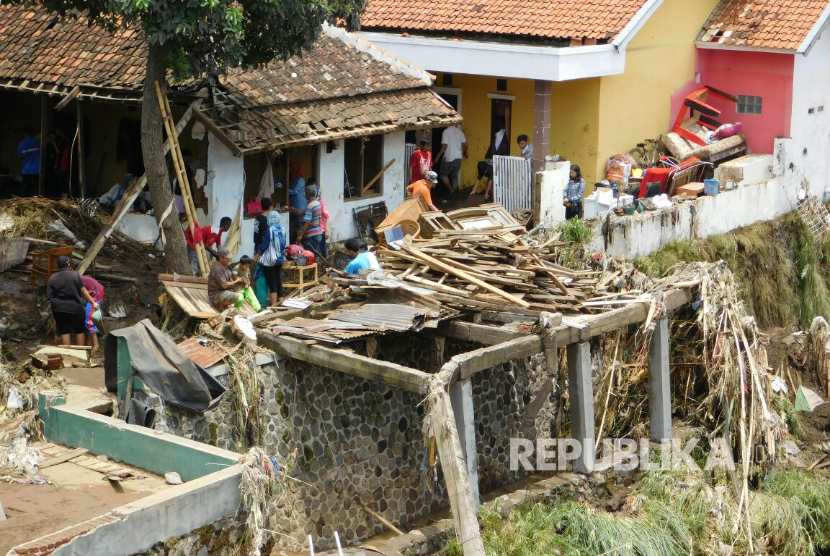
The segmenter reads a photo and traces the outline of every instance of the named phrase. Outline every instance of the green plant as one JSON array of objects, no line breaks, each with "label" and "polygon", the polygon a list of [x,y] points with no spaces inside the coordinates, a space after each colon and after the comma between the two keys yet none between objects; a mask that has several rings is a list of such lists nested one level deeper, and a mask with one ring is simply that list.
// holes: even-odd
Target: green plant
[{"label": "green plant", "polygon": [[804,471],[787,470],[771,472],[763,481],[762,490],[769,495],[778,497],[777,502],[788,499],[793,506],[791,512],[799,517],[803,526],[813,543],[819,548],[825,550],[830,548],[830,483]]},{"label": "green plant", "polygon": [[592,229],[581,219],[577,218],[573,218],[561,224],[559,229],[563,240],[581,245],[586,245],[592,240]]}]

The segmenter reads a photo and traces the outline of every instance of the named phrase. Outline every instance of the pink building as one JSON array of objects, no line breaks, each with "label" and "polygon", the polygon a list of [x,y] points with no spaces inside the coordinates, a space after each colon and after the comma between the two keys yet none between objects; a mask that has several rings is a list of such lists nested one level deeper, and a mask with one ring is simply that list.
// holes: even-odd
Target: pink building
[{"label": "pink building", "polygon": [[752,152],[772,154],[777,146],[787,174],[808,180],[811,193],[823,196],[830,188],[830,24],[830,0],[722,0],[709,17],[697,41],[699,82],[739,96],[738,104],[713,99],[712,104],[723,111],[722,122],[743,122],[748,145]]}]

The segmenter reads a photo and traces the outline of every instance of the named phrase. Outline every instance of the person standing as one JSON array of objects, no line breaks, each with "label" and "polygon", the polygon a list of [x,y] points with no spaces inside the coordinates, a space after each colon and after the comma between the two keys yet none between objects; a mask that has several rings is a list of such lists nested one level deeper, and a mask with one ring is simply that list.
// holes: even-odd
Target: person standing
[{"label": "person standing", "polygon": [[[277,305],[279,298],[283,296],[282,281],[282,265],[285,259],[285,251],[287,244],[285,232],[281,223],[279,213],[272,209],[271,199],[265,197],[262,201],[264,212],[258,220],[257,238],[258,242],[255,248],[255,259],[259,264],[267,283],[269,294],[269,303],[272,307]],[[260,229],[264,226],[264,230]]]},{"label": "person standing", "polygon": [[89,293],[95,303],[95,307],[91,302],[87,301],[85,305],[85,323],[86,333],[90,340],[93,351],[97,351],[99,347],[98,336],[98,323],[102,321],[102,316],[100,307],[104,299],[104,288],[102,284],[92,277],[84,274],[81,278],[84,287]]},{"label": "person standing", "polygon": [[434,187],[438,180],[437,174],[433,171],[428,171],[423,179],[412,183],[407,188],[407,194],[412,198],[420,198],[429,211],[437,211],[439,210],[432,201],[431,190]]},{"label": "person standing", "polygon": [[20,174],[26,191],[20,192],[25,195],[30,195],[34,194],[38,191],[41,160],[40,138],[32,132],[28,126],[24,131],[24,136],[17,146],[17,153],[21,160],[21,167]]},{"label": "person standing", "polygon": [[58,271],[51,275],[47,283],[47,297],[52,311],[56,326],[56,332],[61,345],[85,345],[85,301],[90,303],[94,309],[98,309],[98,304],[84,286],[80,274],[72,269],[70,258],[66,256],[60,256],[57,260]]},{"label": "person standing", "polygon": [[302,226],[307,204],[306,193],[306,187],[307,183],[300,167],[296,162],[291,165],[291,176],[293,180],[289,189],[290,233],[294,238]]},{"label": "person standing", "polygon": [[426,173],[432,169],[432,154],[428,147],[427,141],[420,140],[417,149],[411,154],[409,162],[410,178],[410,182],[414,182],[423,179]]},{"label": "person standing", "polygon": [[322,217],[322,210],[320,202],[318,198],[318,191],[317,187],[312,185],[306,188],[307,207],[304,217],[302,233],[299,239],[303,246],[317,255],[322,257],[325,248],[322,244],[323,240]]},{"label": "person standing", "polygon": [[441,143],[441,148],[435,162],[440,164],[440,172],[442,181],[449,190],[455,193],[459,188],[459,176],[462,160],[467,158],[467,146],[465,134],[458,125],[454,125],[445,129],[442,134]]},{"label": "person standing", "polygon": [[584,180],[581,173],[581,168],[577,165],[572,165],[570,171],[570,179],[566,187],[564,194],[564,202],[566,209],[566,219],[569,220],[581,216],[584,191]]}]

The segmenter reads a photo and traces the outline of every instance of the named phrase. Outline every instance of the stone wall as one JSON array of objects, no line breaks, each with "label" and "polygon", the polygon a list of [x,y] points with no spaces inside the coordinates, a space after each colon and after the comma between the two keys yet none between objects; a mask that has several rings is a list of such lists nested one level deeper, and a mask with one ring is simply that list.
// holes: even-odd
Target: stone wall
[{"label": "stone wall", "polygon": [[[385,531],[385,527],[363,510],[362,503],[405,530],[417,520],[449,507],[442,476],[429,473],[428,454],[422,434],[425,409],[422,397],[369,381],[291,360],[271,362],[260,367],[261,405],[265,419],[263,445],[291,475],[270,516],[268,528],[279,532],[276,543],[285,550],[302,550],[310,533],[323,548],[331,545],[335,528],[344,542],[353,542]],[[552,424],[552,403],[547,399],[535,418],[526,419],[525,410],[544,379],[544,358],[540,355],[524,361],[512,362],[480,373],[473,378],[480,483],[482,492],[511,483],[522,476],[509,471],[509,443],[512,436],[548,435]],[[249,440],[238,434],[234,414],[235,395],[229,389],[219,406],[202,416],[188,415],[169,407],[162,409],[156,427],[231,450],[246,451]],[[424,334],[381,337],[376,357],[432,372],[451,356],[479,346],[448,341],[442,360],[433,339]]]}]

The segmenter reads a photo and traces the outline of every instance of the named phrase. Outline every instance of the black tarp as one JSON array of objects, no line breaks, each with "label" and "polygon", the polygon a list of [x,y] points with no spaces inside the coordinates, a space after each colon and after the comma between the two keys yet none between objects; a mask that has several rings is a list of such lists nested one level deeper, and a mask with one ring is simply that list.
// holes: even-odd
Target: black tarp
[{"label": "black tarp", "polygon": [[156,328],[149,320],[145,319],[133,326],[113,331],[109,334],[115,337],[123,338],[127,343],[133,374],[141,379],[145,385],[167,403],[196,412],[202,412],[216,405],[226,389],[206,372],[187,357],[168,335]]}]

